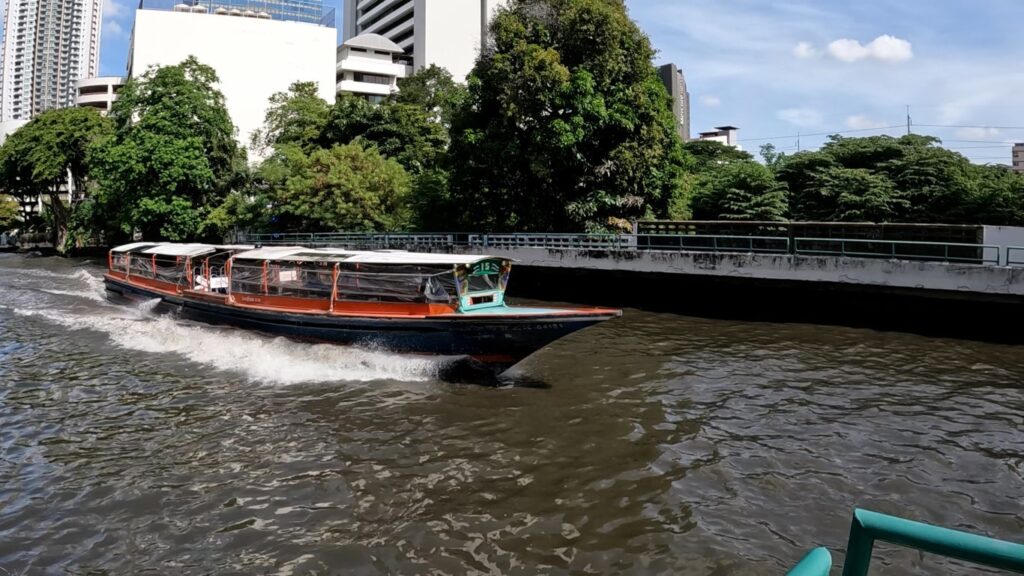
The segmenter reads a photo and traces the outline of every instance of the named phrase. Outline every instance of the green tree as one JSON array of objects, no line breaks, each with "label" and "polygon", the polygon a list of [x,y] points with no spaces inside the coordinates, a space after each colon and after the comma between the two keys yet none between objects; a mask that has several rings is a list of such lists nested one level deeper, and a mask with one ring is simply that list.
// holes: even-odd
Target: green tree
[{"label": "green tree", "polygon": [[834,167],[822,173],[820,187],[822,196],[833,199],[836,207],[830,220],[857,222],[885,222],[894,221],[894,216],[907,208],[909,204],[905,197],[897,191],[891,181],[883,175],[873,173],[868,169]]},{"label": "green tree", "polygon": [[254,149],[266,152],[276,146],[287,144],[295,144],[308,152],[322,143],[323,133],[327,125],[331,111],[331,105],[319,96],[316,82],[294,82],[287,91],[274,94],[270,99],[270,105],[266,113],[264,126],[253,134],[251,139]]},{"label": "green tree", "polygon": [[124,236],[137,229],[145,239],[190,240],[200,234],[209,211],[220,203],[230,190],[239,188],[245,181],[245,156],[235,139],[235,128],[226,110],[223,96],[215,87],[219,79],[213,69],[190,57],[179,65],[154,68],[129,81],[121,91],[111,113],[115,128],[114,134],[97,152],[96,174],[100,185],[96,211],[113,230]]},{"label": "green tree", "polygon": [[0,232],[6,232],[16,227],[21,220],[20,215],[20,208],[17,201],[8,196],[0,195]]},{"label": "green tree", "polygon": [[665,213],[682,176],[684,159],[667,95],[650,62],[654,54],[648,39],[628,17],[623,2],[604,0],[517,0],[492,20],[490,37],[494,43],[485,47],[470,76],[468,100],[452,122],[452,196],[466,227],[500,230],[595,230],[605,228],[612,219]]},{"label": "green tree", "polygon": [[447,145],[447,137],[443,127],[431,120],[427,110],[418,105],[390,102],[374,105],[359,97],[349,94],[340,94],[331,112],[322,139],[325,145],[346,144],[357,141],[374,146],[384,156],[395,159],[409,172],[416,175],[438,166]]},{"label": "green tree", "polygon": [[697,173],[701,173],[716,169],[721,166],[732,163],[753,161],[753,157],[750,153],[717,141],[709,140],[692,140],[683,144],[683,149],[689,154],[690,162],[690,168]]},{"label": "green tree", "polygon": [[823,176],[828,170],[839,167],[833,158],[823,152],[803,151],[786,157],[775,169],[775,174],[778,181],[786,185],[789,192],[791,219],[801,221],[828,221],[835,220],[836,202],[834,198],[826,195],[826,191],[822,189]]},{"label": "green tree", "polygon": [[776,181],[771,171],[766,167],[753,161],[727,163],[702,175],[699,179],[692,203],[693,215],[698,220],[731,220],[776,221],[785,220],[787,211],[787,191],[785,185]]},{"label": "green tree", "polygon": [[432,64],[408,77],[398,80],[399,92],[393,97],[397,103],[415,106],[426,111],[430,118],[441,124],[446,131],[450,129],[455,113],[463,107],[468,99],[468,91],[466,86],[455,81],[447,70]]},{"label": "green tree", "polygon": [[296,146],[283,146],[261,166],[259,176],[267,188],[256,198],[270,207],[270,222],[277,230],[296,231],[388,231],[406,229],[412,216],[408,198],[412,179],[397,161],[383,157],[374,148],[364,149],[358,142],[325,149],[317,149],[308,154]]},{"label": "green tree", "polygon": [[68,251],[68,228],[72,207],[61,198],[71,189],[77,193],[85,193],[86,179],[95,160],[90,153],[91,147],[110,133],[110,123],[95,110],[83,108],[67,108],[47,111],[39,115],[9,136],[0,150],[0,181],[8,194],[25,200],[42,196],[51,225],[50,230],[55,248],[62,253]]}]

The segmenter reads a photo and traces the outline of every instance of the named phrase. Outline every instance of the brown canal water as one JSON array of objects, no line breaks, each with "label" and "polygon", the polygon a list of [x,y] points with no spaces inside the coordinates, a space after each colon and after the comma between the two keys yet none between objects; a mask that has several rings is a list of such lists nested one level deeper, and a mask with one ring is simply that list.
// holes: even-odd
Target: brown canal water
[{"label": "brown canal water", "polygon": [[[1021,347],[822,326],[721,321],[627,310],[623,317],[560,341],[525,361],[517,371],[547,387],[486,387],[438,382],[439,361],[379,351],[297,343],[236,330],[210,327],[105,302],[99,268],[79,261],[0,255],[0,574],[781,574],[815,545],[828,545],[841,562],[851,511],[857,506],[1021,541],[1024,530],[1024,357]],[[874,563],[886,574],[934,574],[954,567],[938,558],[879,545]],[[981,573],[980,569],[956,566],[960,573]]]}]

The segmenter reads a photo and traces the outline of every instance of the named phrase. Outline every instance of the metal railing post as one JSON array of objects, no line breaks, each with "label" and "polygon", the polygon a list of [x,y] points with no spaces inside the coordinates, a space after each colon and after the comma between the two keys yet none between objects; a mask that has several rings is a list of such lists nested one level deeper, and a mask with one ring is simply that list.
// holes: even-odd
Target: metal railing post
[{"label": "metal railing post", "polygon": [[830,552],[825,547],[820,547],[812,550],[795,566],[787,573],[787,576],[828,576],[832,567],[832,560]]}]

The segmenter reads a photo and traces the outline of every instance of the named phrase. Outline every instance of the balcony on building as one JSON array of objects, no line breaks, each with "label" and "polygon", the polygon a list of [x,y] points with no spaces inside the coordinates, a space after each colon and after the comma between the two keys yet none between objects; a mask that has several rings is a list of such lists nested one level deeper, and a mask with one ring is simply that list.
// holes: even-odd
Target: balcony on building
[{"label": "balcony on building", "polygon": [[377,103],[382,101],[398,90],[397,80],[406,77],[411,73],[411,67],[406,62],[403,49],[396,43],[378,34],[367,33],[355,37],[343,43],[337,50],[337,61],[336,76],[338,92],[351,93],[365,98],[371,102]]}]

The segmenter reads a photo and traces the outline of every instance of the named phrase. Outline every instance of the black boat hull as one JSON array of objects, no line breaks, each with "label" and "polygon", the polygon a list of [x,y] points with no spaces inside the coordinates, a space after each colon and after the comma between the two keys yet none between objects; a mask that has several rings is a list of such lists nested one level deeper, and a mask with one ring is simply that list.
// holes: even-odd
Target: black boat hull
[{"label": "black boat hull", "polygon": [[451,356],[469,356],[496,373],[506,369],[548,344],[579,330],[612,318],[616,313],[598,314],[587,311],[546,316],[465,316],[442,318],[361,317],[302,314],[245,308],[179,296],[174,296],[106,276],[105,283],[107,290],[113,297],[137,301],[159,299],[183,317],[207,323],[229,325],[292,338],[384,349],[396,352]]}]

